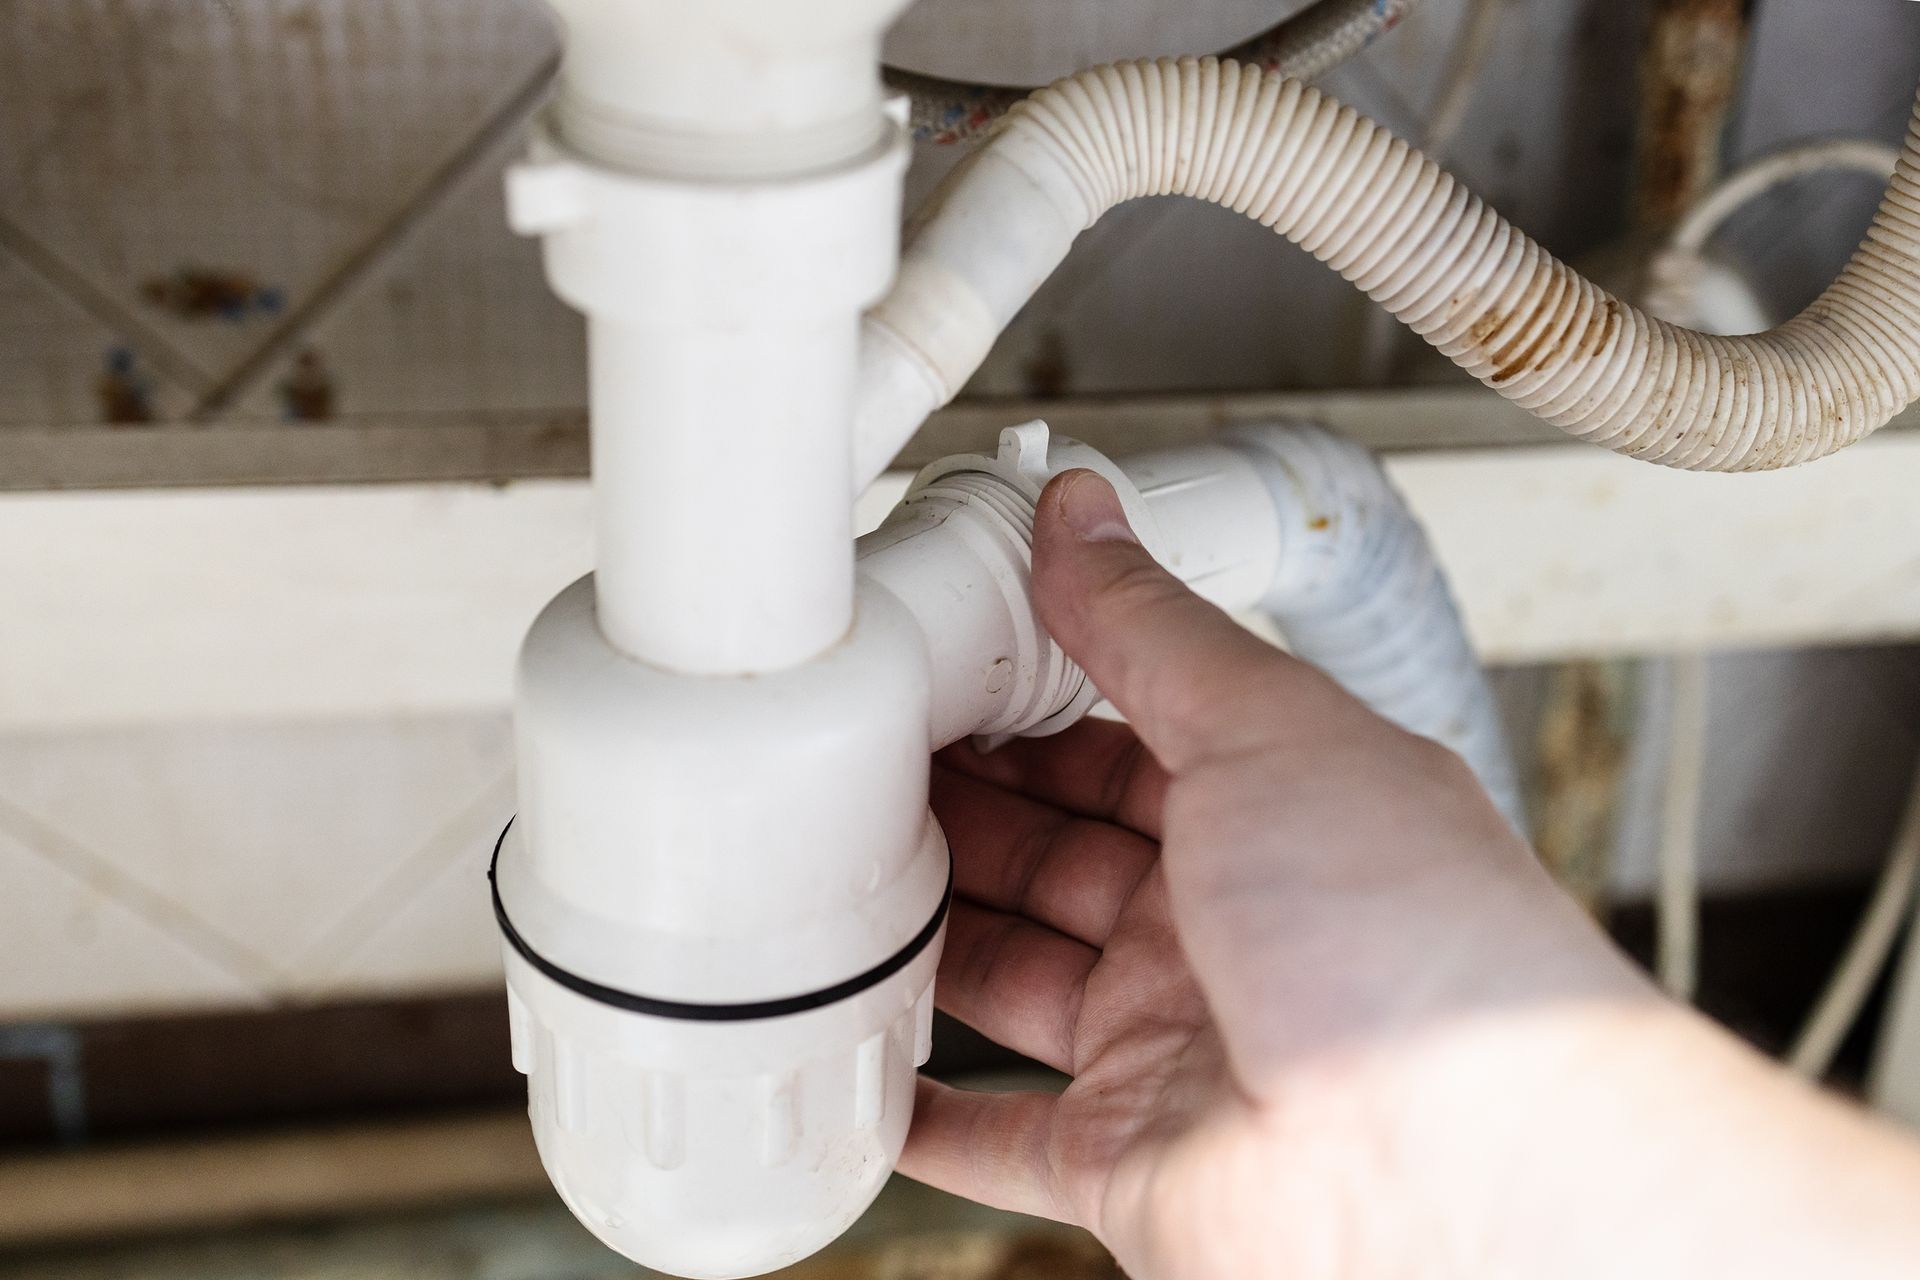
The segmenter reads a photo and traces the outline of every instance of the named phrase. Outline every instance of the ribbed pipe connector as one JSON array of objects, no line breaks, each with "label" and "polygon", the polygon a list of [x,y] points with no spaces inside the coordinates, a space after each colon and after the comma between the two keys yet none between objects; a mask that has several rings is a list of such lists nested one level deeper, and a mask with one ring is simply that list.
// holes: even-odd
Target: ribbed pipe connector
[{"label": "ribbed pipe connector", "polygon": [[1157,525],[1133,483],[1106,455],[1069,439],[1054,437],[1041,421],[1005,429],[994,454],[956,454],[926,467],[882,527],[859,541],[860,576],[888,590],[915,615],[927,640],[934,679],[933,746],[974,734],[990,746],[1013,736],[1048,736],[1076,723],[1099,700],[1098,691],[1041,625],[1031,591],[1032,539],[1037,502],[1050,478],[1076,468],[1096,470],[1112,483],[1149,550],[1160,544]]},{"label": "ribbed pipe connector", "polygon": [[[947,524],[977,522],[986,526],[986,540],[1003,549],[1011,569],[1014,561],[1030,576],[1036,497],[1000,476],[981,471],[956,471],[935,478],[913,492],[908,503],[945,509]],[[1082,670],[1037,626],[1029,638],[1033,660],[1022,673],[1004,672],[1010,680],[1023,687],[1000,718],[978,730],[989,743],[1010,736],[1047,736],[1077,720],[1097,696]]]}]

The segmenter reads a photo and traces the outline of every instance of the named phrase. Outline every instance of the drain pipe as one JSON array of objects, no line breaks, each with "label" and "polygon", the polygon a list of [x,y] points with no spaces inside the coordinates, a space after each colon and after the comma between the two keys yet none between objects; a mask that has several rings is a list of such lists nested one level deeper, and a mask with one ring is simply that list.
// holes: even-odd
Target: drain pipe
[{"label": "drain pipe", "polygon": [[542,239],[552,285],[589,320],[597,571],[561,593],[531,626],[514,695],[519,811],[493,855],[493,906],[503,937],[514,1064],[528,1076],[530,1118],[542,1162],[564,1202],[603,1242],[645,1266],[687,1277],[741,1277],[789,1265],[837,1238],[872,1201],[898,1158],[910,1120],[915,1071],[929,1053],[933,991],[951,883],[945,840],[927,805],[929,748],[962,736],[1052,733],[1085,713],[1098,694],[1038,625],[1027,578],[1033,504],[1049,474],[1090,466],[1113,480],[1149,550],[1221,605],[1298,608],[1302,643],[1368,660],[1348,675],[1406,718],[1444,714],[1450,702],[1380,673],[1425,658],[1379,640],[1378,586],[1430,587],[1428,573],[1372,573],[1402,562],[1362,536],[1343,594],[1309,571],[1317,529],[1369,527],[1362,503],[1315,507],[1316,474],[1286,445],[1250,440],[1115,463],[1033,427],[1012,432],[998,454],[939,463],[856,560],[852,532],[856,368],[862,310],[885,293],[895,264],[904,133],[879,103],[878,34],[904,1],[556,0],[569,34],[562,83],[531,160],[509,176],[512,222]]},{"label": "drain pipe", "polygon": [[1067,469],[1092,468],[1113,484],[1144,547],[1204,597],[1229,610],[1266,610],[1294,645],[1384,714],[1462,753],[1515,825],[1519,807],[1494,705],[1424,536],[1366,451],[1309,426],[1245,428],[1222,442],[1114,460],[1033,423],[1004,432],[996,453],[948,457],[925,469],[890,518],[858,544],[857,622],[846,640],[803,665],[750,678],[687,677],[617,657],[596,627],[592,580],[569,587],[536,622],[523,655],[517,710],[523,810],[497,849],[495,909],[504,934],[515,1064],[529,1076],[530,1111],[542,1160],[566,1203],[601,1239],[638,1262],[684,1276],[746,1276],[789,1264],[836,1238],[870,1202],[897,1158],[910,1117],[913,1071],[930,1053],[932,988],[949,892],[944,840],[926,808],[927,752],[964,737],[1047,736],[1080,720],[1100,694],[1042,627],[1029,582],[1034,511],[1046,482]]},{"label": "drain pipe", "polygon": [[880,100],[878,38],[906,0],[712,0],[554,0],[567,37],[559,90],[529,159],[508,176],[509,217],[520,232],[540,236],[553,288],[588,317],[596,570],[545,609],[523,646],[514,701],[519,813],[494,852],[494,909],[504,937],[514,1061],[529,1077],[529,1110],[541,1158],[563,1200],[602,1241],[639,1263],[688,1277],[748,1276],[793,1263],[837,1237],[877,1194],[904,1143],[916,1065],[926,1057],[948,879],[945,843],[927,810],[928,672],[913,619],[878,593],[855,608],[850,427],[860,313],[885,291],[895,267],[906,138]]},{"label": "drain pipe", "polygon": [[678,672],[731,675],[793,666],[845,636],[852,611],[850,413],[860,313],[886,290],[895,269],[905,142],[899,125],[883,112],[877,66],[879,34],[905,0],[846,0],[806,7],[765,0],[690,5],[662,0],[555,0],[568,32],[562,78],[533,159],[509,175],[509,214],[517,231],[544,237],[547,272],[557,293],[588,316],[592,462],[596,499],[596,601],[600,626],[621,653]]},{"label": "drain pipe", "polygon": [[1404,500],[1366,449],[1309,424],[1240,427],[1218,442],[1112,459],[1032,423],[1003,432],[997,454],[948,457],[923,469],[899,507],[860,543],[862,577],[892,593],[918,621],[930,653],[932,746],[977,733],[991,745],[1011,735],[1042,736],[1075,723],[1099,694],[1044,632],[1030,598],[1028,580],[1033,509],[1048,478],[1072,468],[1091,468],[1112,482],[1144,547],[1205,599],[1231,612],[1260,612],[1273,621],[1295,655],[1325,671],[1379,714],[1460,754],[1514,828],[1524,830],[1523,804],[1498,709],[1433,550]]}]

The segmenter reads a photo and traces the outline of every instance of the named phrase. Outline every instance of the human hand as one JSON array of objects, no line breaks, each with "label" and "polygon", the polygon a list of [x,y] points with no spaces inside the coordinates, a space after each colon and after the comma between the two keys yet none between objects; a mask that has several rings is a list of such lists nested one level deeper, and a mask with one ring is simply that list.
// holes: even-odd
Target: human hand
[{"label": "human hand", "polygon": [[[1606,1206],[1630,1213],[1649,1128],[1697,1149],[1743,1124],[1730,1098],[1775,1110],[1777,1090],[1821,1118],[1747,1152],[1754,1159],[1852,1125],[1659,995],[1557,888],[1451,752],[1385,723],[1319,673],[1260,642],[1158,567],[1132,539],[1111,488],[1089,472],[1071,472],[1048,486],[1035,525],[1034,586],[1047,626],[1133,726],[1088,721],[1053,739],[1021,741],[984,757],[963,744],[936,762],[932,800],[954,850],[956,895],[937,992],[942,1007],[987,1035],[1071,1077],[1064,1093],[974,1094],[923,1081],[902,1172],[979,1201],[1087,1226],[1139,1277],[1524,1277],[1626,1274]],[[1720,1206],[1737,1219],[1789,1191],[1764,1180]]]}]

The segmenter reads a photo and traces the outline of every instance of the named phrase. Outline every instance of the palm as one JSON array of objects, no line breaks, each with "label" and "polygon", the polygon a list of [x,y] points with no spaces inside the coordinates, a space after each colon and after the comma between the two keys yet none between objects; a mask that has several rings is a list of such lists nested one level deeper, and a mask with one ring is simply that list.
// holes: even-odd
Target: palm
[{"label": "palm", "polygon": [[1049,1134],[1051,1152],[1065,1193],[1081,1212],[1081,1220],[1094,1224],[1107,1214],[1110,1178],[1126,1173],[1131,1158],[1150,1158],[1185,1129],[1191,1108],[1209,1106],[1229,1092],[1219,1042],[1190,969],[1175,940],[1167,910],[1164,877],[1156,867],[1121,914],[1088,978],[1072,1038],[1070,1068],[1073,1078],[1056,1108]]},{"label": "palm", "polygon": [[1156,838],[1166,778],[1124,727],[1090,722],[1051,742],[1023,745],[983,758],[962,747],[936,765],[933,799],[953,849],[956,896],[937,990],[941,1007],[994,1039],[1072,1077],[1063,1095],[997,1100],[992,1112],[974,1112],[970,1097],[927,1086],[906,1168],[951,1185],[951,1171],[935,1167],[965,1152],[941,1139],[947,1120],[960,1127],[968,1144],[995,1139],[978,1131],[983,1123],[1019,1123],[1038,1160],[1052,1203],[1007,1205],[1099,1227],[1118,1210],[1133,1173],[1161,1163],[1169,1144],[1181,1141],[1197,1116],[1235,1097],[1206,1005],[1174,930]]}]

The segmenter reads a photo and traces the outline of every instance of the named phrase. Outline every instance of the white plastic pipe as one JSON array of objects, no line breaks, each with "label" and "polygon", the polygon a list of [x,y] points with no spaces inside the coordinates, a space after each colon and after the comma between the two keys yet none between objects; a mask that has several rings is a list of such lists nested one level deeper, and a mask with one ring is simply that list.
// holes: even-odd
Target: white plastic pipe
[{"label": "white plastic pipe", "polygon": [[596,322],[590,325],[591,413],[599,624],[624,652],[677,671],[722,673],[776,670],[818,654],[845,636],[852,619],[853,567],[847,548],[854,535],[844,429],[858,336],[849,314],[808,327],[762,323],[733,330]]},{"label": "white plastic pipe", "polygon": [[915,620],[883,592],[869,587],[850,636],[814,661],[747,679],[693,677],[622,658],[595,623],[593,583],[584,579],[560,595],[535,622],[520,660],[515,722],[521,810],[495,852],[495,906],[504,937],[515,1065],[527,1074],[532,1125],[544,1164],[570,1210],[607,1245],[652,1268],[687,1277],[744,1277],[791,1264],[836,1238],[873,1200],[898,1157],[911,1113],[914,1069],[925,1060],[949,877],[945,840],[927,810],[928,661]]},{"label": "white plastic pipe", "polygon": [[[765,137],[723,131],[749,126],[720,101],[691,171],[672,169],[682,158],[640,116],[623,116],[625,134],[599,116],[594,150],[579,150],[565,110],[550,119],[532,160],[509,175],[510,212],[516,229],[543,237],[547,269],[556,292],[588,316],[599,624],[621,653],[679,672],[737,674],[783,669],[819,654],[847,634],[853,612],[850,439],[861,311],[885,291],[894,271],[905,142],[867,85],[873,136],[830,166],[794,175],[770,158],[774,171],[749,177]],[[637,39],[626,24],[647,25],[624,7],[582,4],[572,15],[587,69],[598,65],[597,39]],[[715,5],[683,24],[731,32],[736,5]],[[754,47],[776,63],[781,47],[767,35]],[[649,106],[654,89],[634,89],[633,109]],[[585,20],[614,22],[610,33]]]},{"label": "white plastic pipe", "polygon": [[1716,185],[1710,193],[1686,213],[1668,237],[1667,249],[1686,254],[1700,254],[1727,219],[1750,202],[1776,188],[1817,173],[1835,171],[1854,172],[1886,183],[1899,166],[1901,150],[1871,139],[1833,138],[1782,148],[1748,164]]},{"label": "white plastic pipe", "polygon": [[1864,1008],[1913,912],[1916,889],[1920,884],[1920,777],[1916,776],[1888,858],[1857,928],[1787,1056],[1788,1065],[1798,1073],[1816,1079],[1825,1076]]},{"label": "white plastic pipe", "polygon": [[779,0],[558,0],[569,29],[562,89],[528,162],[509,175],[514,226],[541,237],[553,288],[588,317],[597,573],[563,592],[534,623],[521,657],[514,705],[520,812],[494,854],[494,907],[504,942],[515,1065],[528,1075],[530,1115],[541,1158],[563,1200],[597,1237],[642,1264],[692,1277],[739,1277],[787,1266],[834,1239],[871,1203],[899,1155],[911,1112],[914,1069],[925,1060],[950,876],[944,840],[926,805],[930,672],[915,620],[878,588],[855,602],[850,429],[861,312],[885,291],[894,271],[905,138],[878,101],[877,39],[902,0],[836,0],[796,7]]},{"label": "white plastic pipe", "polygon": [[937,749],[967,736],[1022,733],[1064,708],[1078,691],[1082,675],[1048,639],[1038,620],[1028,588],[1032,515],[1010,500],[1000,500],[984,483],[976,488],[955,484],[920,493],[859,542],[861,576],[892,594],[916,620],[927,650],[931,684],[928,746]]},{"label": "white plastic pipe", "polygon": [[[1788,1067],[1810,1079],[1822,1079],[1828,1072],[1875,988],[1914,909],[1914,890],[1920,886],[1920,775],[1916,775],[1907,794],[1907,807],[1877,884],[1844,951],[1788,1053]],[[1916,981],[1913,971],[1902,981]]]},{"label": "white plastic pipe", "polygon": [[1319,257],[1487,386],[1573,435],[1638,458],[1684,468],[1738,471],[1782,467],[1821,456],[1865,436],[1920,394],[1920,122],[1911,132],[1872,228],[1842,275],[1803,314],[1765,334],[1731,339],[1700,334],[1661,322],[1614,298],[1549,255],[1426,157],[1349,108],[1298,82],[1212,58],[1127,62],[1079,73],[1035,94],[1008,116],[1004,128],[943,184],[907,250],[895,289],[867,318],[855,476],[874,475],[930,410],[956,394],[1009,320],[1061,261],[1077,235],[1118,202],[1147,195],[1183,194],[1222,204],[1254,218]]},{"label": "white plastic pipe", "polygon": [[1655,317],[1718,334],[1756,333],[1770,326],[1749,286],[1729,267],[1706,256],[1709,244],[1726,221],[1750,202],[1782,186],[1819,172],[1844,171],[1870,176],[1885,184],[1899,166],[1900,150],[1866,139],[1833,138],[1788,147],[1764,155],[1722,180],[1681,218],[1649,263],[1644,309]]},{"label": "white plastic pipe", "polygon": [[1147,549],[1204,597],[1228,610],[1261,610],[1271,617],[1296,655],[1319,666],[1382,715],[1461,754],[1511,823],[1523,825],[1522,805],[1496,704],[1431,548],[1411,512],[1366,449],[1306,425],[1243,428],[1225,443],[1151,452],[1112,461],[1070,440],[1049,440],[1042,425],[1004,432],[997,457],[947,458],[927,469],[887,523],[862,540],[861,576],[893,593],[918,620],[930,652],[932,745],[969,735],[1040,734],[1066,727],[1092,704],[1096,692],[1046,634],[1030,597],[1032,507],[1047,479],[1073,467],[1093,467],[1111,479]]},{"label": "white plastic pipe", "polygon": [[925,751],[967,735],[1048,734],[1084,716],[1099,694],[1041,625],[1030,583],[1032,520],[1041,489],[1059,471],[1088,466],[1112,481],[1148,551],[1222,607],[1268,609],[1297,648],[1390,718],[1459,750],[1511,816],[1516,807],[1495,711],[1431,553],[1407,511],[1366,452],[1309,427],[1246,430],[1226,442],[1114,461],[1033,424],[1005,431],[997,454],[947,458],[925,470],[895,514],[860,546],[859,606],[847,637],[809,660],[747,679],[693,675],[626,659],[614,645],[591,579],[567,589],[537,620],[522,654],[515,706],[521,812],[495,855],[496,909],[505,939],[516,1064],[528,1074],[534,1132],[557,1189],[593,1232],[632,1258],[687,1276],[739,1276],[790,1263],[836,1236],[875,1195],[905,1140],[914,1068],[924,1061],[948,880],[945,841],[927,813]]},{"label": "white plastic pipe", "polygon": [[572,149],[628,170],[756,180],[817,171],[877,145],[883,136],[878,69],[880,35],[907,0],[845,0],[797,5],[789,0],[549,0],[565,26],[565,65],[554,111],[560,135]]},{"label": "white plastic pipe", "polygon": [[1382,716],[1454,750],[1471,767],[1494,802],[1517,830],[1525,830],[1524,805],[1496,703],[1441,568],[1422,529],[1375,459],[1364,448],[1313,426],[1241,429],[1233,438],[1259,462],[1280,518],[1280,565],[1258,605],[1275,623],[1296,655],[1317,665]]}]

